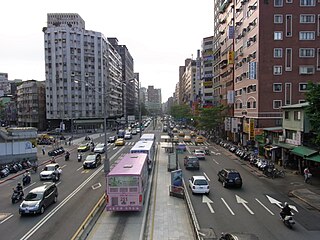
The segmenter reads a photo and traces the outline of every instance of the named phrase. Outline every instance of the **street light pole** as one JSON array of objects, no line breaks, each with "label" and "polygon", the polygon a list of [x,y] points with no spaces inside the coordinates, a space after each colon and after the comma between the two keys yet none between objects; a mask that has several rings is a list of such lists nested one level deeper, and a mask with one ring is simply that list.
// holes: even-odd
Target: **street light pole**
[{"label": "street light pole", "polygon": [[139,126],[140,130],[139,134],[141,139],[141,133],[142,135],[141,130],[142,132],[141,125],[141,108],[140,93],[140,87],[141,89],[140,85],[140,81],[138,78],[138,100],[139,114]]}]

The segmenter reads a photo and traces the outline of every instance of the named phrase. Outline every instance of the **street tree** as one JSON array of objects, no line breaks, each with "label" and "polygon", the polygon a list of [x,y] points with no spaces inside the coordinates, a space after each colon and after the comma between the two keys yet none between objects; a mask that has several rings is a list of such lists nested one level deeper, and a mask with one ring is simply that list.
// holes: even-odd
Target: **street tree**
[{"label": "street tree", "polygon": [[175,105],[171,107],[170,111],[170,115],[176,119],[176,120],[187,119],[185,120],[193,118],[191,111],[191,108],[187,105]]},{"label": "street tree", "polygon": [[198,125],[199,129],[201,129],[207,131],[211,131],[215,129],[221,125],[223,121],[223,116],[222,114],[225,107],[221,105],[222,106],[207,108],[203,108],[199,109],[199,114],[196,118]]},{"label": "street tree", "polygon": [[314,134],[313,140],[314,144],[319,145],[320,143],[320,120],[319,122],[320,116],[320,85],[309,81],[308,86],[308,92],[306,92],[306,99],[309,104],[306,108],[306,113],[309,118],[310,122],[311,128]]}]

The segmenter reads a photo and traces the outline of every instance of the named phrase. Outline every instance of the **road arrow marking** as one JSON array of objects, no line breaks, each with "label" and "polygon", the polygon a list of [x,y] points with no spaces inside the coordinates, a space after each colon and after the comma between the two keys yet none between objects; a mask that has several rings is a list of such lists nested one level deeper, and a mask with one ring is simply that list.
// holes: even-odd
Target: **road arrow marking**
[{"label": "road arrow marking", "polygon": [[253,215],[254,214],[250,208],[245,204],[249,203],[237,195],[236,196],[237,203],[239,203],[243,205],[248,211],[249,213]]},{"label": "road arrow marking", "polygon": [[203,195],[202,199],[202,203],[206,203],[208,207],[212,214],[213,212],[214,214],[214,211],[211,205],[209,204],[213,203],[213,201],[205,195]]},{"label": "road arrow marking", "polygon": [[235,215],[231,208],[229,206],[223,198],[221,198],[221,199],[228,209],[232,215]]},{"label": "road arrow marking", "polygon": [[[267,195],[266,196],[270,202],[270,203],[275,204],[280,208],[284,207],[283,206],[282,202],[275,199]],[[290,208],[297,212],[298,212],[297,208],[293,205],[289,205]]]},{"label": "road arrow marking", "polygon": [[262,206],[272,215],[274,215],[274,213],[265,206],[261,201],[256,198],[254,199]]}]

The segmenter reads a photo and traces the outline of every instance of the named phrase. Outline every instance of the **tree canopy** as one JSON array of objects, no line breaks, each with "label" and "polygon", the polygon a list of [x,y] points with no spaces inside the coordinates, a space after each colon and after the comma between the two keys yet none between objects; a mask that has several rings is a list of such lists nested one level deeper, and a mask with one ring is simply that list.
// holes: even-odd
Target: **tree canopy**
[{"label": "tree canopy", "polygon": [[221,113],[222,113],[225,107],[221,106],[217,107],[207,108],[201,108],[199,112],[199,116],[196,118],[198,123],[198,127],[201,129],[208,131],[210,131],[214,129],[219,126],[223,121],[223,117]]},{"label": "tree canopy", "polygon": [[175,105],[171,107],[170,111],[170,115],[176,119],[178,120],[185,119],[189,119],[193,118],[190,107],[187,105]]},{"label": "tree canopy", "polygon": [[311,126],[311,128],[315,135],[315,137],[313,140],[315,144],[320,144],[320,120],[319,122],[320,116],[320,85],[310,82],[308,84],[308,92],[306,92],[306,99],[309,104],[306,108],[306,113],[309,118]]}]

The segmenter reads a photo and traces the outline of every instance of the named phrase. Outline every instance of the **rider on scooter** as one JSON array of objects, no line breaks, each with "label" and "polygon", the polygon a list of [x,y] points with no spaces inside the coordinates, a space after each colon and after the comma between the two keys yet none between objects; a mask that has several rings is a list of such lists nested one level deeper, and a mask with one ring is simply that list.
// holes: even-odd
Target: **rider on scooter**
[{"label": "rider on scooter", "polygon": [[19,182],[16,187],[16,191],[20,194],[22,195],[20,196],[24,196],[23,187],[22,187],[20,182]]},{"label": "rider on scooter", "polygon": [[290,216],[292,215],[290,206],[289,205],[286,201],[284,204],[284,207],[282,209],[280,213],[280,215],[282,218],[283,220],[286,216]]}]

